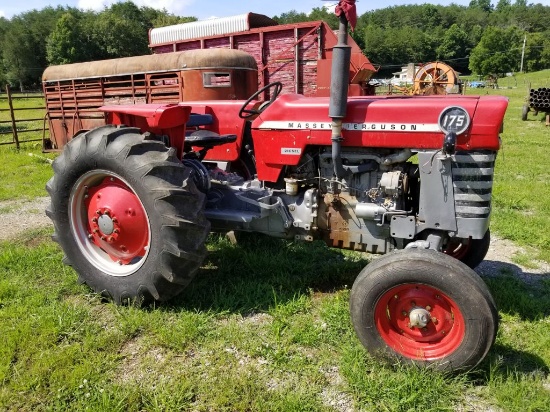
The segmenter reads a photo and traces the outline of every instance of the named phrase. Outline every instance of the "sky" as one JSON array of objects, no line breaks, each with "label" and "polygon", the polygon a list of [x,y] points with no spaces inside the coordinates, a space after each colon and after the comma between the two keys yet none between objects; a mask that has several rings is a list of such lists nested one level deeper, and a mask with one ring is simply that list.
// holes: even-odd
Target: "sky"
[{"label": "sky", "polygon": [[[337,1],[306,0],[297,1],[293,0],[277,0],[273,1],[259,0],[132,0],[139,6],[147,6],[160,9],[165,9],[169,12],[181,16],[193,16],[201,20],[213,17],[227,17],[252,12],[267,15],[271,17],[293,10],[300,12],[309,13],[313,8],[337,3]],[[25,0],[20,3],[12,0],[0,0],[0,17],[10,18],[18,14],[35,9],[39,10],[47,6],[55,6],[59,5],[75,7],[86,10],[90,9],[98,11],[118,0]],[[427,1],[397,0],[391,0],[387,2],[379,2],[364,0],[358,0],[356,4],[359,15],[374,9],[398,5],[427,3]],[[470,0],[440,0],[429,2],[435,4],[448,5],[452,3],[465,6],[469,4]],[[533,0],[533,3],[540,3],[550,7],[550,0]],[[497,0],[491,2],[496,5]]]},{"label": "sky", "polygon": [[[252,12],[267,15],[271,17],[293,10],[309,13],[313,8],[335,3],[339,1],[303,0],[277,0],[273,1],[259,0],[132,0],[139,6],[147,6],[159,9],[164,9],[176,15],[196,17],[200,20],[212,17],[227,17]],[[39,10],[47,6],[55,6],[59,5],[75,7],[86,10],[90,9],[98,11],[118,0],[27,0],[20,2],[9,0],[0,0],[0,17],[10,18],[18,14],[35,9]],[[385,2],[379,2],[363,0],[356,3],[359,15],[376,8],[382,8],[394,5],[412,4],[416,3],[421,4],[427,1],[396,0]],[[448,1],[442,0],[431,3],[446,5],[452,3],[463,5],[467,5],[470,0],[460,0]],[[550,0],[540,0],[541,3],[550,5]]]}]

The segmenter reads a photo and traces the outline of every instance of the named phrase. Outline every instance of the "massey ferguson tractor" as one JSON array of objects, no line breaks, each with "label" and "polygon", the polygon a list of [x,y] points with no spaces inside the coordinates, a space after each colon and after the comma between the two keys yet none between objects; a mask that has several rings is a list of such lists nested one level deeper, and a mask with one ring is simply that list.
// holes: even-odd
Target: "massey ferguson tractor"
[{"label": "massey ferguson tractor", "polygon": [[498,314],[489,290],[473,270],[484,258],[489,246],[489,225],[494,168],[507,100],[496,96],[347,96],[350,53],[347,41],[348,21],[354,22],[355,0],[342,0],[336,9],[340,17],[339,42],[333,50],[331,97],[306,97],[296,94],[281,94],[282,83],[270,83],[246,99],[184,101],[174,104],[155,103],[103,105],[105,125],[75,133],[53,165],[54,175],[46,186],[52,201],[46,212],[55,225],[54,238],[83,283],[117,303],[164,301],[178,294],[193,278],[206,255],[205,242],[210,232],[244,231],[307,242],[322,240],[331,247],[383,254],[363,269],[352,286],[350,306],[352,322],[361,342],[372,355],[449,370],[468,369],[478,364],[488,352],[497,334]]}]

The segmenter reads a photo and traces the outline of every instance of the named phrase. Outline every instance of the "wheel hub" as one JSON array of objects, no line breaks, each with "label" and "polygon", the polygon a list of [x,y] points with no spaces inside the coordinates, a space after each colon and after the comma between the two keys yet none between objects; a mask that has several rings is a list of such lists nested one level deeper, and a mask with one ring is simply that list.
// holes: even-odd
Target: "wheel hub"
[{"label": "wheel hub", "polygon": [[464,320],[454,301],[441,292],[434,288],[423,284],[403,284],[389,290],[381,297],[376,306],[374,315],[377,321],[377,328],[381,336],[395,351],[413,359],[432,360],[442,358],[454,350],[460,345],[464,332]]},{"label": "wheel hub", "polygon": [[147,251],[149,238],[148,223],[146,214],[137,195],[122,181],[114,177],[106,177],[100,184],[87,189],[84,202],[87,210],[87,229],[89,233],[88,237],[90,241],[107,253],[111,260],[120,264],[129,264],[135,259],[143,256]]},{"label": "wheel hub", "polygon": [[99,217],[98,222],[99,229],[102,233],[106,235],[110,235],[113,234],[114,230],[114,223],[112,219],[106,214],[104,214]]},{"label": "wheel hub", "polygon": [[410,328],[417,327],[421,328],[425,328],[431,320],[430,313],[425,308],[417,307],[410,311],[409,315],[410,323],[409,322]]}]

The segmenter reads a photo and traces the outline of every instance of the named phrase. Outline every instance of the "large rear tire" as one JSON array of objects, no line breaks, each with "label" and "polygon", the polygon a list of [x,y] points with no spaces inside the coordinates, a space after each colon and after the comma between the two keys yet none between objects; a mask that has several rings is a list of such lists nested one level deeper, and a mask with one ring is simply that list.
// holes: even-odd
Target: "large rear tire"
[{"label": "large rear tire", "polygon": [[495,304],[484,282],[469,268],[460,262],[441,253],[429,250],[402,250],[382,257],[365,267],[353,285],[350,301],[352,321],[359,339],[372,355],[385,359],[400,359],[405,362],[431,366],[441,370],[459,370],[473,368],[484,358],[495,340],[498,324],[498,316]]},{"label": "large rear tire", "polygon": [[76,137],[66,145],[63,152],[53,163],[54,175],[46,185],[52,201],[46,212],[53,222],[55,230],[53,239],[59,243],[66,255],[65,262],[73,266],[82,282],[90,286],[94,291],[112,299],[117,303],[130,303],[141,304],[154,300],[164,301],[178,294],[191,281],[206,255],[205,242],[210,226],[203,213],[205,197],[195,186],[189,169],[178,160],[174,150],[157,141],[149,140],[135,128],[104,126]]}]

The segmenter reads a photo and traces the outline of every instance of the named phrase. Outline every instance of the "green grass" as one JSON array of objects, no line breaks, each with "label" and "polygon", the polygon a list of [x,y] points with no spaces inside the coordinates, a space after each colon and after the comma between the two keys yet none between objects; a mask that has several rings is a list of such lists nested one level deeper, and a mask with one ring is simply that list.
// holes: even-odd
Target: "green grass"
[{"label": "green grass", "polygon": [[[12,94],[13,102],[13,107],[18,110],[14,110],[14,115],[17,122],[18,140],[22,142],[31,140],[42,139],[43,131],[31,131],[27,132],[26,130],[42,129],[44,126],[44,120],[34,120],[26,121],[26,119],[43,119],[45,114],[45,103],[43,98],[31,93],[32,94]],[[11,132],[11,123],[4,123],[6,121],[11,121],[8,102],[5,94],[2,94],[0,100],[0,119],[3,123],[0,123],[0,132]],[[0,143],[9,142],[13,142],[13,138],[12,134],[0,134]]]},{"label": "green grass", "polygon": [[175,410],[220,411],[323,411],[346,410],[426,411],[478,410],[481,404],[508,411],[544,410],[550,401],[548,366],[550,362],[550,281],[533,288],[508,275],[487,280],[500,309],[502,322],[496,343],[488,357],[474,372],[453,376],[404,365],[380,363],[369,356],[357,341],[348,315],[349,288],[359,270],[368,262],[363,255],[332,250],[320,244],[300,244],[262,237],[246,237],[236,246],[217,236],[209,242],[210,255],[189,289],[169,303],[145,310],[105,303],[76,282],[76,273],[61,264],[62,253],[49,239],[49,230],[30,232],[13,242],[0,243],[0,323],[2,342],[0,349],[0,410],[15,411],[107,411],[171,411]]},{"label": "green grass", "polygon": [[[32,199],[39,196],[46,196],[44,185],[53,173],[50,165],[44,158],[54,159],[55,154],[42,154],[42,142],[36,142],[22,143],[18,151],[14,145],[0,145],[0,201],[11,199]],[[23,108],[28,108],[44,106],[44,99],[32,97],[14,99],[14,107]],[[25,110],[16,112],[17,119],[39,118],[44,116],[44,110]],[[28,132],[20,135],[19,141],[42,139],[42,132]],[[22,123],[22,127],[29,129],[41,128],[43,124],[42,121]],[[9,135],[0,135],[0,143],[13,141],[13,136]],[[0,110],[0,120],[10,120],[9,112]],[[8,109],[8,104],[6,99],[0,99],[0,109]],[[0,127],[0,131],[11,131],[11,125],[2,123]]]},{"label": "green grass", "polygon": [[[146,309],[107,304],[79,283],[73,270],[61,263],[62,254],[47,229],[28,232],[9,242],[0,242],[0,410],[13,411],[338,411],[349,410],[379,411],[453,411],[458,410],[547,411],[550,404],[550,279],[526,284],[504,271],[497,277],[485,279],[496,301],[502,320],[495,345],[480,366],[471,372],[453,376],[398,364],[382,364],[368,355],[356,338],[348,315],[349,290],[356,275],[369,261],[366,255],[329,249],[320,244],[293,243],[259,236],[243,236],[237,246],[218,236],[209,240],[209,254],[196,279],[183,294],[169,303]],[[548,244],[550,195],[548,185],[550,129],[545,127],[540,115],[521,122],[521,106],[527,93],[526,82],[550,84],[550,71],[498,81],[509,89],[475,91],[508,95],[511,99],[503,135],[504,145],[497,162],[492,229],[498,234],[530,248],[515,258],[518,263],[529,264],[536,258],[550,261]],[[17,152],[13,147],[0,147],[0,200],[45,196],[44,185],[52,174],[48,163],[27,153],[39,154],[39,146],[29,145]]]},{"label": "green grass", "polygon": [[512,240],[523,247],[535,247],[534,258],[550,262],[550,157],[547,153],[550,149],[550,127],[545,127],[545,114],[541,113],[537,116],[530,112],[527,121],[521,121],[521,111],[530,88],[550,87],[550,70],[499,79],[499,89],[472,89],[468,93],[500,94],[509,97],[510,101],[506,115],[502,137],[503,145],[498,157],[495,173],[495,181],[493,202],[492,229],[502,237]]}]

